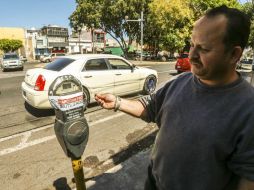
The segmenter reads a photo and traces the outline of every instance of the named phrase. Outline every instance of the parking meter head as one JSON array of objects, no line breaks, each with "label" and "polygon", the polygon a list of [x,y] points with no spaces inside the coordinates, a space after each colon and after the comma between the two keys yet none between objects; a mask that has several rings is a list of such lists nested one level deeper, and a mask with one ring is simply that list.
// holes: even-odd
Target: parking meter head
[{"label": "parking meter head", "polygon": [[49,96],[49,100],[52,106],[55,110],[56,116],[56,122],[54,126],[55,132],[58,140],[64,151],[68,157],[77,158],[81,157],[83,153],[88,140],[89,130],[87,122],[84,116],[83,90],[81,84],[74,76],[70,75],[63,75],[65,76],[60,76],[56,78],[54,82],[50,86],[48,94]]},{"label": "parking meter head", "polygon": [[49,100],[52,106],[55,110],[65,111],[66,110],[70,110],[70,109],[83,106],[84,109],[83,96],[83,91],[82,86],[79,80],[77,80],[74,76],[70,75],[64,75],[56,78],[49,88],[48,95]]}]

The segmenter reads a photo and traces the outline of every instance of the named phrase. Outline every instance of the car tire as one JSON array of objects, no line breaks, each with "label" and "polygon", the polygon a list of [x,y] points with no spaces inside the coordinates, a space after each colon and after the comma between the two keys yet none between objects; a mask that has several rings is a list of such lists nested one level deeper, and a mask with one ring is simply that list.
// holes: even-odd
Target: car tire
[{"label": "car tire", "polygon": [[48,59],[44,62],[49,63],[51,61]]},{"label": "car tire", "polygon": [[3,68],[3,67],[1,68],[2,72],[5,72],[7,70]]},{"label": "car tire", "polygon": [[153,75],[149,75],[146,79],[144,83],[143,90],[143,94],[148,95],[154,92],[156,88],[157,80],[155,76]]},{"label": "car tire", "polygon": [[20,71],[23,71],[24,69],[24,67],[22,67],[21,66]]},{"label": "car tire", "polygon": [[85,111],[90,102],[90,94],[87,88],[83,86],[83,97],[84,107],[84,111]]}]

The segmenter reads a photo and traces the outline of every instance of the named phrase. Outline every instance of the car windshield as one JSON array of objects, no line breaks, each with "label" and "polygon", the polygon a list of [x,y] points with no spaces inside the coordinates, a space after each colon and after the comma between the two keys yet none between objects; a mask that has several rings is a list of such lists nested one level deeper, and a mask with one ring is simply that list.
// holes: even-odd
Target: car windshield
[{"label": "car windshield", "polygon": [[181,53],[180,58],[188,58],[188,54],[182,54]]},{"label": "car windshield", "polygon": [[8,54],[4,55],[3,59],[19,59],[18,55],[14,54]]},{"label": "car windshield", "polygon": [[55,71],[60,71],[74,61],[75,61],[74,59],[66,58],[61,58],[57,59],[54,61],[48,64],[43,68],[45,69]]}]

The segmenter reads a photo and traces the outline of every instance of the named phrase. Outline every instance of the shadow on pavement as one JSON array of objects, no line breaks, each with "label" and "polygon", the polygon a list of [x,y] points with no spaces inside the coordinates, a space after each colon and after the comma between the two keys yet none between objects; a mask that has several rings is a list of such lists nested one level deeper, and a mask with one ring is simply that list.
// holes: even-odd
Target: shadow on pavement
[{"label": "shadow on pavement", "polygon": [[27,112],[36,117],[40,117],[53,116],[55,115],[55,113],[53,109],[38,109],[31,106],[26,102],[25,101],[24,106]]},{"label": "shadow on pavement", "polygon": [[67,179],[65,177],[61,177],[63,178],[60,178],[54,181],[53,185],[55,188],[55,190],[71,190],[70,186],[67,184]]},{"label": "shadow on pavement", "polygon": [[139,190],[144,188],[145,181],[147,174],[147,168],[149,161],[148,157],[149,157],[150,152],[151,151],[147,150],[145,151],[140,153],[134,156],[130,159],[120,165],[118,165],[115,167],[107,171],[107,172],[100,176],[98,176],[91,181],[87,182],[87,189],[90,190],[103,190],[107,189],[114,190],[120,190],[118,189],[125,190]]},{"label": "shadow on pavement", "polygon": [[[104,163],[108,161],[105,161],[100,163],[93,167],[94,172],[90,178],[87,175],[86,182],[87,182],[88,190],[100,190],[104,189],[119,190],[117,189],[126,190],[132,189],[135,190],[142,189],[145,181],[147,168],[149,162],[148,155],[156,137],[157,133],[157,129],[149,135],[138,141],[130,145],[125,149],[111,156],[109,159],[113,159],[111,163]],[[138,159],[128,159],[131,158],[135,158],[137,154],[143,151],[146,152],[147,156],[146,157],[142,156],[142,152]],[[89,168],[89,165],[86,160],[84,160],[84,166]]]}]

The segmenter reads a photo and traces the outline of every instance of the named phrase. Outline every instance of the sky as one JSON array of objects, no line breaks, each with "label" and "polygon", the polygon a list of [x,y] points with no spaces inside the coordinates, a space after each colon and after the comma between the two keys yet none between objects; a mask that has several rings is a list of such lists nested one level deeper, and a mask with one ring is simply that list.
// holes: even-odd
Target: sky
[{"label": "sky", "polygon": [[[76,7],[75,0],[0,0],[0,27],[20,27],[28,29],[34,27],[37,29],[50,24],[57,25],[63,27],[67,27],[70,29],[68,17],[72,14]],[[237,0],[241,3],[251,0]]]},{"label": "sky", "polygon": [[75,11],[76,5],[75,0],[0,0],[0,27],[20,27],[28,29],[34,27],[37,29],[41,28],[45,25],[51,24],[70,28],[69,21],[68,17]]}]

